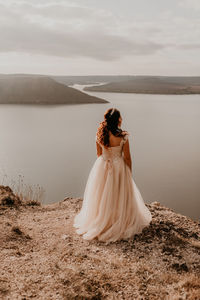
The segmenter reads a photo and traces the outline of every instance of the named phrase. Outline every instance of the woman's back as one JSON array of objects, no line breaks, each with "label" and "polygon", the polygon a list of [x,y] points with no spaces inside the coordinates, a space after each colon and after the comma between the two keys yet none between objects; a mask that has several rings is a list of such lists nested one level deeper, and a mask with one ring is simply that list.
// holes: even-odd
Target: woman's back
[{"label": "woman's back", "polygon": [[118,146],[122,143],[120,142],[125,138],[123,137],[118,137],[114,136],[109,130],[109,147],[113,147]]},{"label": "woman's back", "polygon": [[[124,145],[126,142],[128,138],[128,134],[126,134],[122,137],[116,137],[110,133],[109,140],[109,145],[108,147],[102,146],[102,159],[103,159],[108,163],[107,166],[112,166],[113,162],[115,164],[120,164],[120,159],[126,161],[127,157],[126,158],[125,152],[123,155],[124,149],[122,148],[125,148]],[[130,156],[129,157],[127,158],[131,160]],[[130,168],[131,170],[131,165]],[[130,153],[128,154],[130,155]]]}]

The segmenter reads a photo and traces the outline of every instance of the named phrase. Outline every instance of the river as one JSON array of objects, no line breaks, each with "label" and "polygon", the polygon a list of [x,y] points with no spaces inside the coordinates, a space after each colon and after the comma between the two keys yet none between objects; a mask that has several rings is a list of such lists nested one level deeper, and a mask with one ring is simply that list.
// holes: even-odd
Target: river
[{"label": "river", "polygon": [[[22,177],[24,186],[36,188],[39,184],[45,191],[43,202],[48,203],[56,202],[68,197],[83,197],[84,190],[90,170],[96,159],[96,151],[95,136],[98,125],[103,119],[103,114],[107,108],[114,107],[120,110],[123,119],[121,128],[129,131],[130,135],[129,139],[132,158],[133,177],[146,203],[157,201],[173,209],[178,212],[197,220],[200,215],[200,204],[199,199],[200,189],[200,95],[157,95],[87,92],[89,94],[108,100],[109,104],[92,104],[47,106],[27,105],[1,105],[0,116],[0,137],[1,141],[0,156],[0,176],[1,184],[8,184],[16,190]],[[74,85],[76,89],[83,90],[84,86]]]}]

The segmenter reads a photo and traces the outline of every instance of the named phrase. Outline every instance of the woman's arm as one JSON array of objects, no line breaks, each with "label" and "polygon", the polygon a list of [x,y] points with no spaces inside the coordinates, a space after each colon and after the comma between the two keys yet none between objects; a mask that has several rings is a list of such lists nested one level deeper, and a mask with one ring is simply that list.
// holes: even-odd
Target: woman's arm
[{"label": "woman's arm", "polygon": [[131,157],[129,144],[129,140],[127,139],[123,146],[124,158],[125,162],[129,167],[132,173],[132,162]]},{"label": "woman's arm", "polygon": [[98,142],[96,140],[96,153],[98,157],[102,154],[102,148]]}]

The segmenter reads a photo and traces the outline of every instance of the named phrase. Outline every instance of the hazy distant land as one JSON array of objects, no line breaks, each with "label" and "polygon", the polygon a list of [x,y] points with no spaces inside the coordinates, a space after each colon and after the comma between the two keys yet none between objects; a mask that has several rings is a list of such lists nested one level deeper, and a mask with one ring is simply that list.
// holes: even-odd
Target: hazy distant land
[{"label": "hazy distant land", "polygon": [[134,76],[126,75],[101,75],[83,76],[66,76],[60,75],[62,76],[50,76],[58,82],[68,85],[78,84],[82,85],[93,84],[114,82],[125,81],[130,79]]},{"label": "hazy distant land", "polygon": [[76,90],[56,81],[52,78],[46,76],[40,75],[30,75],[26,74],[22,75],[8,75],[0,74],[0,104],[72,104],[95,103],[109,103],[108,101],[92,96],[86,94],[80,91]]},{"label": "hazy distant land", "polygon": [[121,79],[120,81],[110,82],[106,84],[84,88],[85,91],[110,92],[125,93],[133,93],[156,94],[200,94],[200,77],[179,77],[157,76],[130,76],[129,79]]},{"label": "hazy distant land", "polygon": [[[36,74],[0,74],[0,104],[70,104],[93,103],[110,103],[103,99],[92,96],[68,86],[75,84],[80,84],[84,85],[91,84],[95,86],[85,87],[84,90],[87,91],[107,92],[128,93],[161,94],[200,94],[200,77],[189,77],[151,76],[114,75],[72,76],[60,76]],[[102,83],[104,84],[97,85],[97,84]]]}]

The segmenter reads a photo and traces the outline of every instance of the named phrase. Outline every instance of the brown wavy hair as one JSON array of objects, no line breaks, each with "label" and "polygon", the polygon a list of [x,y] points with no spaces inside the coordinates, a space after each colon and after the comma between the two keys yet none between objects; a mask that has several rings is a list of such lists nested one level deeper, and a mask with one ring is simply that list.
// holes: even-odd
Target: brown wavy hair
[{"label": "brown wavy hair", "polygon": [[120,112],[118,109],[114,108],[108,108],[104,114],[104,119],[100,124],[97,130],[96,137],[97,142],[100,144],[104,145],[106,148],[109,147],[109,132],[110,130],[112,134],[117,137],[122,137],[125,135],[126,131],[121,130],[123,129],[118,128],[119,119],[121,116]]}]

